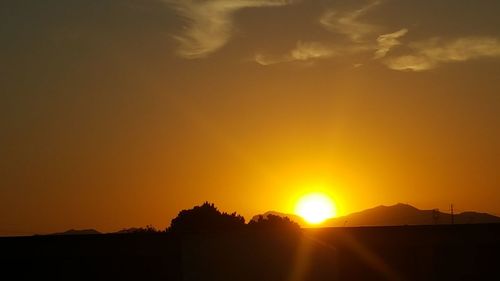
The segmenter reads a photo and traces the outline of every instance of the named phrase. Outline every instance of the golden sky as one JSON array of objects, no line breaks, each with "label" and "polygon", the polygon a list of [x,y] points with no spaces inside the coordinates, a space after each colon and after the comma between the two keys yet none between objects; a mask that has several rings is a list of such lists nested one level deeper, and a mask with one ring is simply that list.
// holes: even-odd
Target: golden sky
[{"label": "golden sky", "polygon": [[280,0],[166,0],[34,1],[3,1],[0,8],[0,235],[44,233],[74,228],[95,228],[103,232],[150,224],[165,228],[178,211],[209,200],[227,212],[237,211],[247,218],[269,210],[292,212],[297,198],[308,191],[322,191],[334,197],[340,215],[383,204],[408,203],[420,208],[439,208],[445,212],[452,202],[458,211],[475,210],[500,215],[500,39],[500,1],[491,0],[467,1],[452,0],[432,1],[388,0],[374,1]]}]

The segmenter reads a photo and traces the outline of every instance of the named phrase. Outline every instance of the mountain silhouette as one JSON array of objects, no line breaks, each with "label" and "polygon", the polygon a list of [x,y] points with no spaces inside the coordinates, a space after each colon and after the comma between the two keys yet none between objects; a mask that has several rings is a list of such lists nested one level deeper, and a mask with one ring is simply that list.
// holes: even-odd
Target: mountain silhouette
[{"label": "mountain silhouette", "polygon": [[50,235],[91,235],[102,234],[102,233],[94,229],[87,229],[79,230],[71,229],[64,232],[54,233]]},{"label": "mountain silhouette", "polygon": [[[452,215],[448,213],[444,213],[437,210],[421,210],[407,204],[400,203],[392,206],[379,206],[359,212],[353,213],[349,215],[328,220],[323,224],[326,226],[386,226],[409,225],[421,225],[448,224],[452,224]],[[464,213],[455,214],[453,219],[455,224],[491,223],[500,223],[500,218],[486,213],[470,212],[462,212]]]},{"label": "mountain silhouette", "polygon": [[[336,227],[347,226],[351,227],[362,226],[390,226],[413,225],[431,225],[438,224],[443,225],[452,223],[452,218],[451,214],[441,212],[437,210],[422,210],[407,204],[399,203],[391,206],[386,206],[382,205],[344,216],[330,219],[319,225],[322,227]],[[469,224],[492,223],[500,223],[500,218],[489,214],[469,211],[455,214],[453,219],[455,224]],[[270,214],[288,218],[303,227],[312,227],[304,219],[297,215],[282,213],[274,211],[270,211],[263,214],[254,216],[251,220],[257,220],[259,216],[263,216],[264,218]]]}]

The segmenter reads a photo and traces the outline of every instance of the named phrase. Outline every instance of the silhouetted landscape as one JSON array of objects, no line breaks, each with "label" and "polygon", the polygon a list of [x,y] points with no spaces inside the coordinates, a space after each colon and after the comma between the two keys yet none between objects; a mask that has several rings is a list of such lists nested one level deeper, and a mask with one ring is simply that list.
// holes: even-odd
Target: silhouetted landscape
[{"label": "silhouetted landscape", "polygon": [[[96,230],[69,231],[52,235],[40,235],[29,237],[0,237],[2,274],[18,280],[196,280],[410,280],[472,280],[500,278],[497,268],[500,245],[500,224],[496,223],[385,226],[300,228],[299,224],[286,217],[280,216],[275,212],[253,218],[247,225],[237,213],[230,214],[221,212],[212,204],[207,203],[182,212],[172,220],[170,227],[164,230],[157,230],[151,227],[130,229],[110,234],[100,234]],[[379,207],[351,215],[346,217],[358,217],[364,214],[369,218],[380,223],[385,219],[409,215],[427,211],[419,211],[411,206],[399,204],[391,207]]]},{"label": "silhouetted landscape", "polygon": [[0,0],[0,280],[123,281],[365,281],[378,280],[419,281],[500,280],[500,0]]},{"label": "silhouetted landscape", "polygon": [[[443,225],[456,223],[457,224],[477,224],[500,223],[500,217],[485,213],[481,213],[469,211],[453,215],[453,219],[451,214],[442,212],[437,209],[427,210],[420,210],[410,205],[401,203],[391,206],[379,206],[359,212],[350,214],[346,216],[338,217],[330,219],[322,223],[322,226],[327,227],[352,226],[391,226],[414,225]],[[270,214],[284,217],[288,217],[302,226],[307,226],[307,223],[300,216],[271,211],[261,215],[265,217]],[[260,216],[258,215],[253,218],[254,220]]]},{"label": "silhouetted landscape", "polygon": [[62,232],[50,234],[53,235],[93,235],[100,234],[102,233],[94,229],[89,229],[79,230],[72,229]]}]

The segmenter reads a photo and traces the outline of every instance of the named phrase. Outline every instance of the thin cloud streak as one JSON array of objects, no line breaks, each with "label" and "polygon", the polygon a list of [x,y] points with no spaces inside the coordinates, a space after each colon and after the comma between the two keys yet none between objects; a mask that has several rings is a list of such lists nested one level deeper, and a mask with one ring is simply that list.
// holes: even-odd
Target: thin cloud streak
[{"label": "thin cloud streak", "polygon": [[378,49],[376,51],[374,55],[374,59],[379,59],[385,57],[390,50],[395,47],[399,45],[401,45],[401,43],[398,39],[402,37],[408,33],[408,29],[405,28],[400,30],[393,33],[381,35],[377,38],[378,45]]},{"label": "thin cloud streak", "polygon": [[291,51],[291,57],[295,60],[299,60],[303,61],[311,59],[326,58],[333,56],[336,52],[332,48],[320,43],[316,42],[304,42],[298,41],[296,48]]},{"label": "thin cloud streak", "polygon": [[354,42],[362,42],[365,37],[372,34],[380,28],[373,24],[363,22],[359,19],[381,3],[381,1],[371,1],[370,3],[363,7],[354,11],[342,13],[334,10],[330,10],[323,14],[323,15],[320,19],[320,23],[328,30],[337,33],[343,34],[349,37]]},{"label": "thin cloud streak", "polygon": [[233,14],[240,9],[247,8],[282,6],[291,4],[294,0],[209,0],[205,1],[187,0],[162,0],[166,3],[174,8],[178,14],[186,19],[187,25],[182,35],[173,37],[180,43],[176,54],[182,57],[192,59],[205,57],[223,47],[229,40],[232,34],[233,28]]},{"label": "thin cloud streak", "polygon": [[299,41],[294,49],[293,49],[286,54],[282,56],[268,56],[261,54],[257,54],[255,57],[255,61],[260,64],[265,66],[280,63],[296,61],[304,61],[321,59],[328,58],[335,56],[337,52],[334,48],[317,42],[305,42]]},{"label": "thin cloud streak", "polygon": [[434,68],[443,63],[458,62],[462,62],[482,58],[500,58],[500,41],[498,38],[486,37],[466,37],[447,41],[437,38],[429,40],[413,43],[409,46],[413,51],[413,53],[392,58],[386,59],[385,64],[390,68],[396,70],[401,70],[422,71]]}]

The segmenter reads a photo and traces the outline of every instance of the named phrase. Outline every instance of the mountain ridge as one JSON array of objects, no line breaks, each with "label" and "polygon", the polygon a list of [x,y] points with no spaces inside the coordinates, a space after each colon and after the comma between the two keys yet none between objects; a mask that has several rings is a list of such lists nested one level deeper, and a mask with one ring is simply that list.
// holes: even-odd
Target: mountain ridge
[{"label": "mountain ridge", "polygon": [[[317,226],[326,227],[338,227],[347,226],[351,227],[364,226],[390,226],[413,225],[443,225],[452,224],[452,214],[442,212],[437,209],[430,209],[426,210],[417,208],[411,205],[402,203],[398,203],[390,206],[382,205],[377,206],[343,216],[329,219]],[[470,211],[466,211],[453,215],[453,224],[500,223],[500,218],[489,213]],[[283,213],[274,211],[270,211],[259,216],[265,217],[270,214],[284,217],[288,217],[303,227],[310,227],[315,226],[309,224],[303,219],[296,215]],[[255,215],[252,220],[258,219],[259,215]]]},{"label": "mountain ridge", "polygon": [[94,229],[83,229],[81,230],[71,229],[63,232],[53,233],[49,235],[53,235],[74,235],[95,235],[102,234],[102,233]]}]

